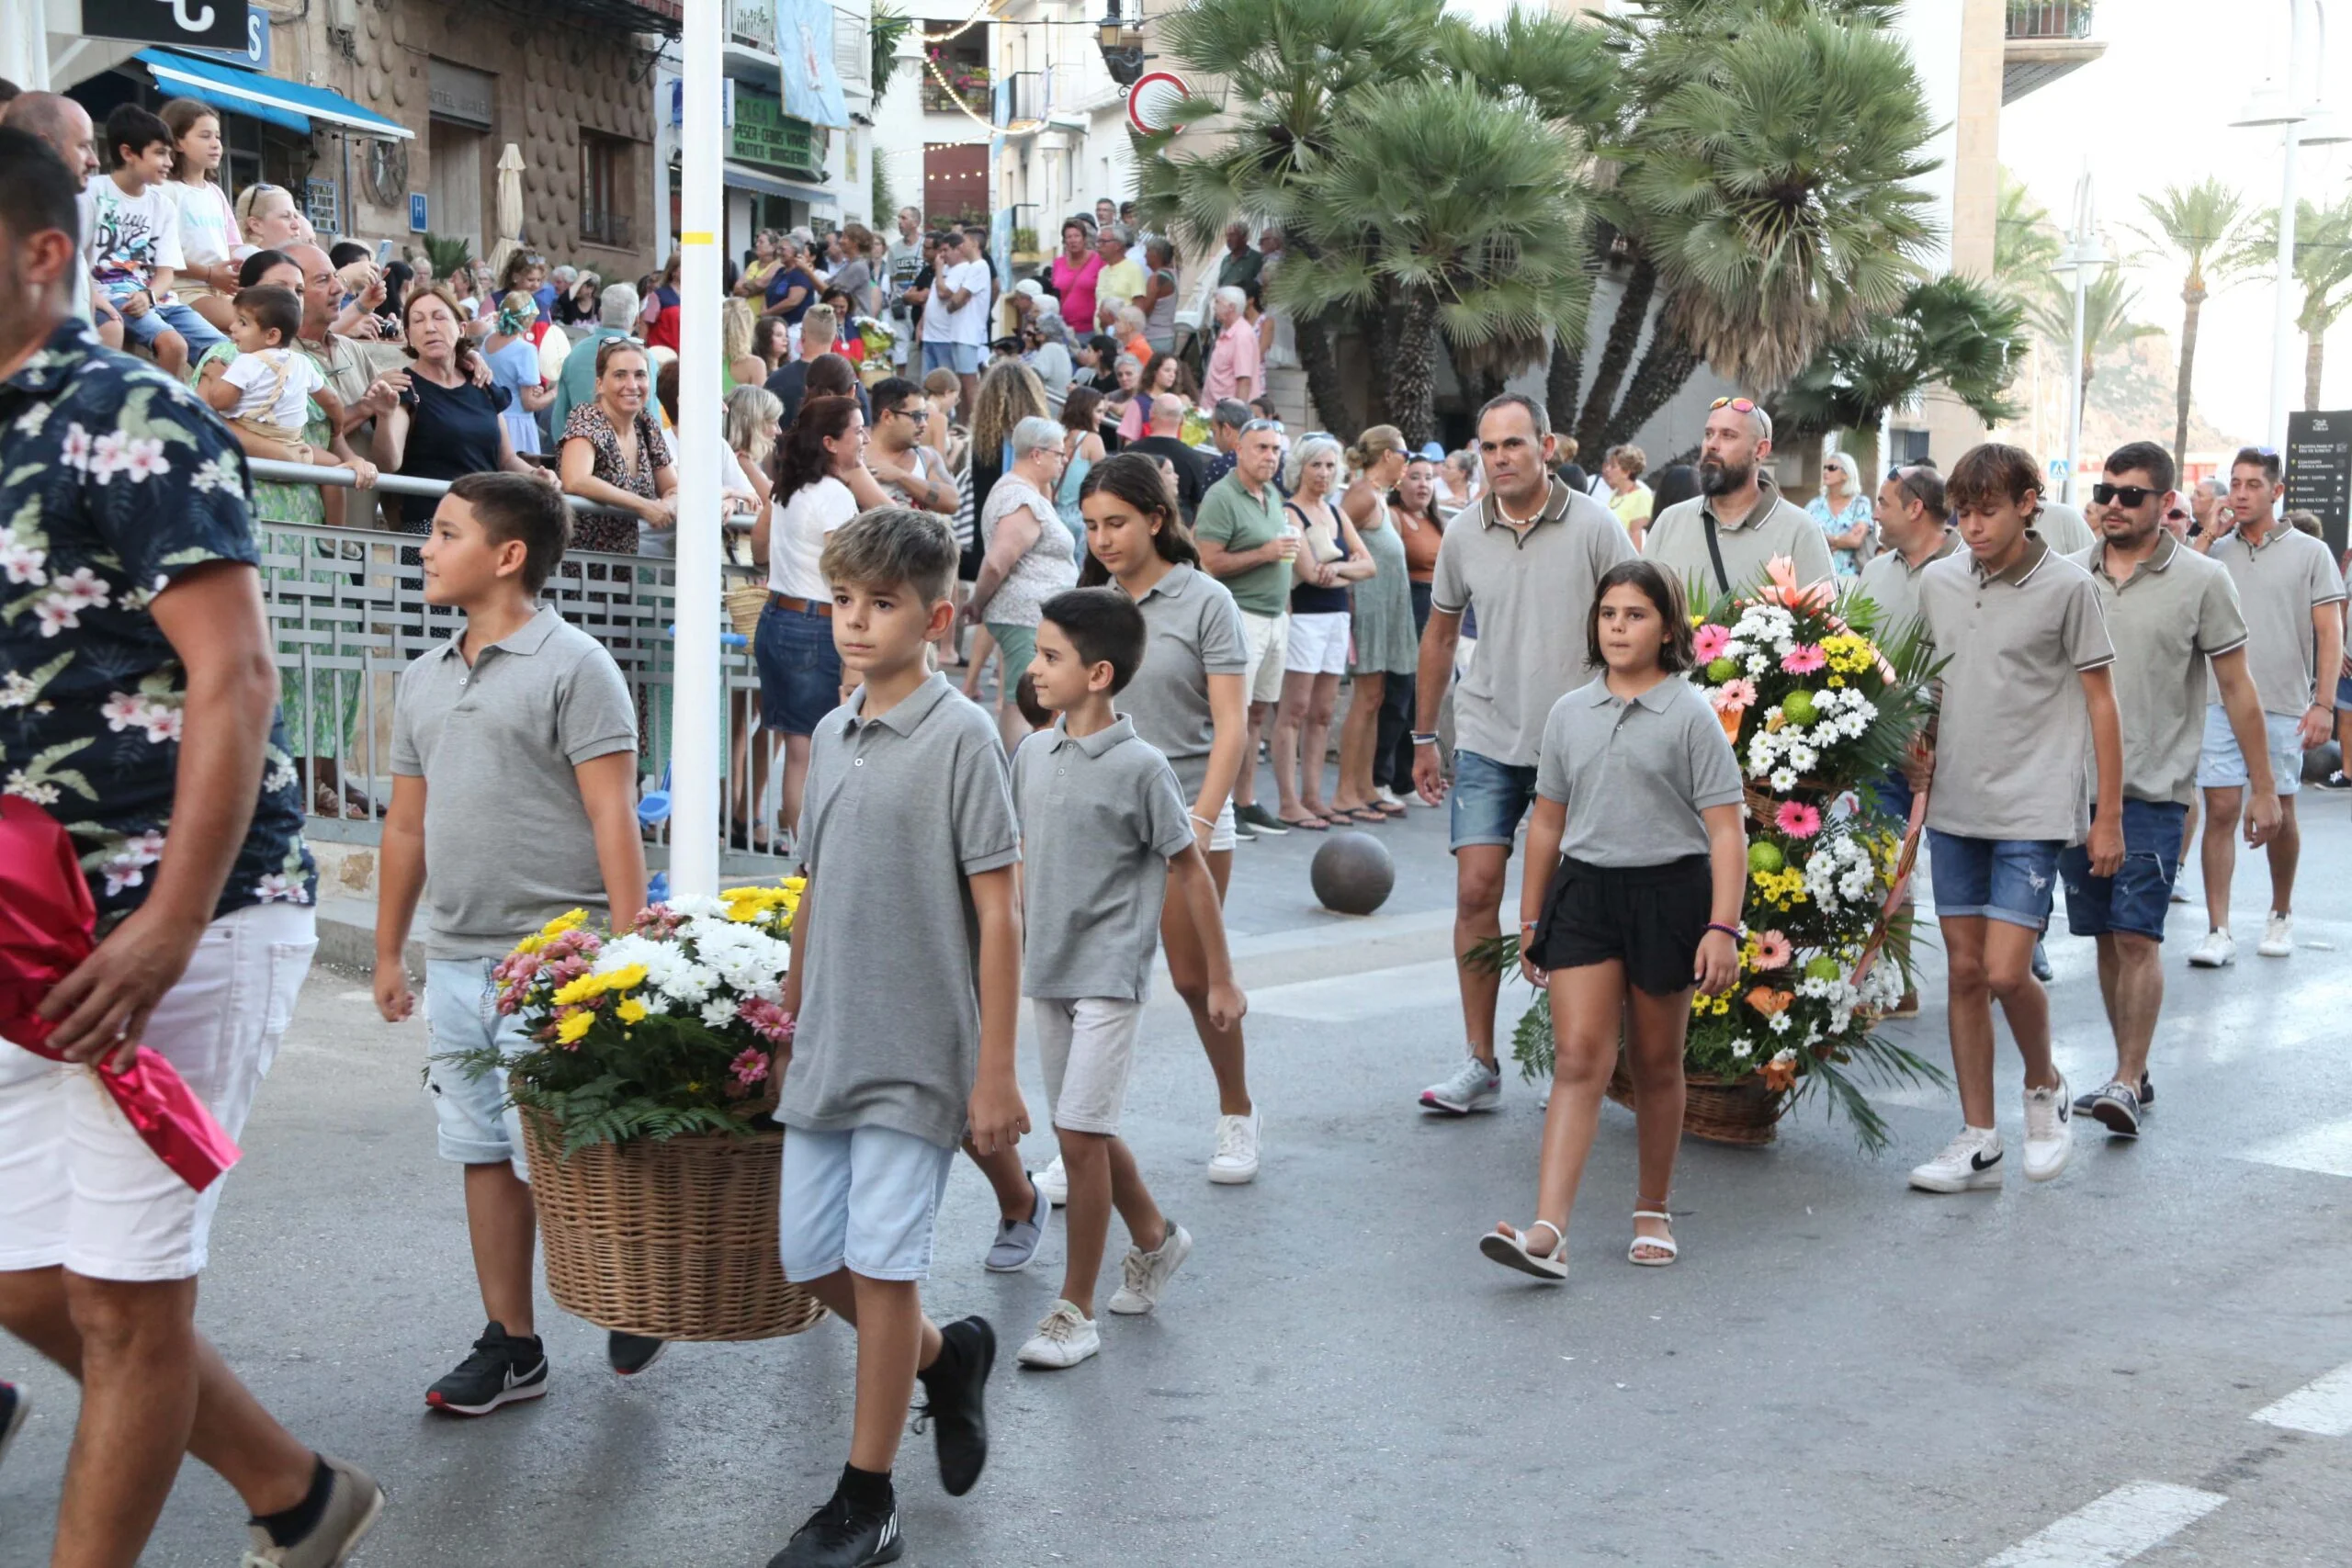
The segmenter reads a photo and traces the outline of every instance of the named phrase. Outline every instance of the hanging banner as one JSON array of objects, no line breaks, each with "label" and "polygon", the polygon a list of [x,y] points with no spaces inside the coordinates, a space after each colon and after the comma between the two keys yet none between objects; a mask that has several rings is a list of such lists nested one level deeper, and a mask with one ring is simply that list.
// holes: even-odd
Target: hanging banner
[{"label": "hanging banner", "polygon": [[845,129],[850,125],[843,92],[833,61],[835,15],[829,0],[774,0],[776,24],[776,52],[779,60],[784,109],[791,116],[819,126]]}]

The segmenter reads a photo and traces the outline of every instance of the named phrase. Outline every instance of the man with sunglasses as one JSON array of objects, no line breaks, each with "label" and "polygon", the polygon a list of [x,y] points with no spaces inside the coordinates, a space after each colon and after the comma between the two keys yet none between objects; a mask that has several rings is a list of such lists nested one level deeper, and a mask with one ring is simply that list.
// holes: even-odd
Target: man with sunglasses
[{"label": "man with sunglasses", "polygon": [[925,511],[950,516],[959,508],[959,491],[941,455],[922,442],[933,417],[922,386],[904,378],[891,377],[875,384],[870,391],[874,418],[865,456],[865,466],[878,484],[902,504]]},{"label": "man with sunglasses", "polygon": [[1691,604],[1701,607],[1735,590],[1750,588],[1762,581],[1773,558],[1789,558],[1799,584],[1817,583],[1833,576],[1834,565],[1822,529],[1806,512],[1784,499],[1768,470],[1772,430],[1770,415],[1748,398],[1716,399],[1706,420],[1700,468],[1702,494],[1666,509],[1651,525],[1641,552],[1691,586]]},{"label": "man with sunglasses", "polygon": [[[2276,506],[2285,490],[2278,454],[2250,447],[2238,451],[2231,466],[2228,504],[2195,546],[2229,571],[2247,626],[2247,663],[2265,714],[2266,742],[2281,818],[2267,846],[2272,892],[2264,938],[2256,951],[2264,957],[2286,957],[2292,953],[2291,895],[2301,852],[2293,797],[2300,788],[2302,752],[2329,739],[2335,725],[2335,686],[2315,684],[2315,674],[2335,672],[2343,653],[2345,584],[2326,545],[2276,518]],[[2238,821],[2248,788],[2261,789],[2245,742],[2233,733],[2217,685],[2209,695],[2198,782],[2203,791],[2207,818],[2200,856],[2210,931],[2188,959],[2193,967],[2222,967],[2236,955],[2228,919]]]},{"label": "man with sunglasses", "polygon": [[2116,1135],[2136,1136],[2153,1092],[2146,1066],[2165,989],[2160,945],[2196,782],[2209,680],[2253,776],[2246,837],[2252,846],[2266,843],[2280,825],[2259,698],[2247,667],[2247,626],[2228,571],[2184,546],[2164,524],[2166,513],[2178,508],[2174,461],[2163,446],[2145,441],[2125,445],[2108,458],[2089,512],[2103,538],[2074,558],[2091,574],[2116,656],[2111,671],[2121,730],[2123,862],[2111,876],[2094,875],[2086,849],[2077,844],[2062,852],[2058,863],[2071,931],[2097,941],[2098,981],[2116,1046],[2116,1067],[2105,1086],[2073,1101],[2075,1113],[2092,1117]]}]

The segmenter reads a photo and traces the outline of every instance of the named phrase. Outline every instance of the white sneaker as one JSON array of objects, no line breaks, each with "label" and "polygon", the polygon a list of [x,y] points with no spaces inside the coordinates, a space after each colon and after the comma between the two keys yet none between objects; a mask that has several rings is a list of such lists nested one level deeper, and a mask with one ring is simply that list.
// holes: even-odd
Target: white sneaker
[{"label": "white sneaker", "polygon": [[1490,1064],[1470,1055],[1450,1077],[1426,1088],[1419,1097],[1422,1109],[1457,1115],[1497,1110],[1499,1104],[1500,1076],[1498,1063]]},{"label": "white sneaker", "polygon": [[1208,1180],[1217,1184],[1246,1184],[1254,1180],[1259,1171],[1261,1120],[1258,1107],[1247,1116],[1224,1115],[1218,1119],[1216,1151],[1207,1168]]},{"label": "white sneaker", "polygon": [[2235,955],[2234,942],[2229,930],[2222,928],[2210,931],[2206,937],[2188,953],[2188,962],[2190,966],[2216,968],[2233,964]]},{"label": "white sneaker", "polygon": [[1033,1180],[1037,1189],[1052,1205],[1064,1208],[1068,1207],[1068,1177],[1062,1157],[1058,1154],[1049,1166],[1043,1170],[1034,1174]]},{"label": "white sneaker", "polygon": [[2293,949],[2291,914],[2273,911],[2268,917],[2264,936],[2256,950],[2259,955],[2267,957],[2284,957],[2291,955]]},{"label": "white sneaker", "polygon": [[1065,1300],[1057,1300],[1033,1336],[1020,1349],[1016,1358],[1022,1366],[1057,1370],[1074,1366],[1098,1354],[1100,1348],[1099,1327],[1094,1321],[1084,1316],[1076,1306]]},{"label": "white sneaker", "polygon": [[2068,1162],[2072,1144],[2071,1099],[2063,1074],[2054,1088],[2024,1089],[2024,1175],[2031,1181],[2048,1181],[2061,1173]]},{"label": "white sneaker", "polygon": [[1189,1256],[1193,1240],[1182,1227],[1169,1220],[1161,1247],[1148,1254],[1131,1247],[1123,1263],[1123,1284],[1108,1302],[1108,1311],[1120,1315],[1138,1315],[1150,1313],[1170,1280]]},{"label": "white sneaker", "polygon": [[2001,1141],[1996,1130],[1964,1127],[1935,1158],[1912,1169],[1908,1185],[1918,1190],[1946,1194],[2000,1188],[2003,1181]]}]

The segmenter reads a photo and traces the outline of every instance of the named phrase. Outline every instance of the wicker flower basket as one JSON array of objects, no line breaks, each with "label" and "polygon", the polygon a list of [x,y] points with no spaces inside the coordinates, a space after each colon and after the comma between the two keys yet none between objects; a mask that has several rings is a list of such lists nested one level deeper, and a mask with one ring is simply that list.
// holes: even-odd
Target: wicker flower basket
[{"label": "wicker flower basket", "polygon": [[723,1342],[799,1334],[825,1312],[814,1297],[786,1280],[780,1267],[777,1227],[782,1132],[742,1137],[714,1135],[588,1146],[566,1160],[560,1126],[541,1112],[523,1111],[530,1175],[550,1295],[566,1310],[606,1329],[671,1340]]},{"label": "wicker flower basket", "polygon": [[[1776,1141],[1778,1121],[1788,1105],[1788,1094],[1767,1088],[1759,1077],[1752,1073],[1736,1079],[1724,1079],[1706,1073],[1687,1072],[1683,1134],[1711,1142],[1743,1146],[1763,1146]],[[1636,1095],[1622,1052],[1606,1089],[1607,1097],[1629,1108],[1634,1107]]]}]

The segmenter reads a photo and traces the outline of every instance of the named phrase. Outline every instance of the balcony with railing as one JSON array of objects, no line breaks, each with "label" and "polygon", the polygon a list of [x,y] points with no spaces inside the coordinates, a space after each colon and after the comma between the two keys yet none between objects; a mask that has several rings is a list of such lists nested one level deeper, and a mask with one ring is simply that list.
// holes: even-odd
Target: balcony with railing
[{"label": "balcony with railing", "polygon": [[920,101],[925,111],[955,114],[964,107],[985,118],[989,115],[992,85],[991,73],[984,66],[949,60],[933,62],[938,74],[927,68],[921,82]]},{"label": "balcony with railing", "polygon": [[1044,113],[1045,85],[1044,73],[1036,71],[1015,72],[1001,79],[993,96],[992,123],[1000,129],[1035,129],[1042,120]]},{"label": "balcony with railing", "polygon": [[2006,17],[2003,86],[2003,103],[2009,103],[2055,82],[2104,55],[2107,44],[2092,37],[2095,11],[2093,0],[2009,0]]}]

